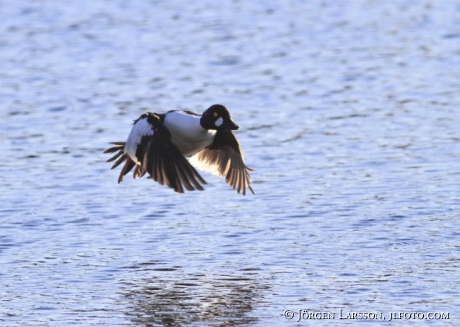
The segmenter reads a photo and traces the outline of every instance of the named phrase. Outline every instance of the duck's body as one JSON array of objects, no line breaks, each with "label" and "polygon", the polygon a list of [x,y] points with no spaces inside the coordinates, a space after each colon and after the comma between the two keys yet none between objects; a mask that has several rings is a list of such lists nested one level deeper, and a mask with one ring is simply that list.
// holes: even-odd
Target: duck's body
[{"label": "duck's body", "polygon": [[181,111],[174,111],[166,113],[163,123],[166,128],[171,132],[171,142],[178,147],[178,148],[185,157],[188,157],[193,155],[211,144],[217,131],[215,130],[208,130],[203,128],[200,123],[201,116]]},{"label": "duck's body", "polygon": [[142,177],[145,173],[149,173],[150,177],[161,184],[166,184],[177,192],[183,193],[183,186],[188,190],[203,190],[201,184],[207,184],[184,157],[192,157],[190,162],[199,168],[226,178],[226,182],[239,192],[245,194],[246,186],[254,193],[250,184],[248,171],[253,171],[245,166],[242,152],[238,142],[232,131],[239,128],[232,120],[227,109],[221,105],[213,105],[201,115],[188,111],[172,111],[162,114],[147,112],[134,121],[133,127],[126,142],[114,142],[116,146],[104,151],[110,153],[118,151],[118,153],[107,161],[112,161],[118,158],[112,169],[124,162],[126,162],[119,176],[119,183],[129,171],[134,168],[133,177]]}]

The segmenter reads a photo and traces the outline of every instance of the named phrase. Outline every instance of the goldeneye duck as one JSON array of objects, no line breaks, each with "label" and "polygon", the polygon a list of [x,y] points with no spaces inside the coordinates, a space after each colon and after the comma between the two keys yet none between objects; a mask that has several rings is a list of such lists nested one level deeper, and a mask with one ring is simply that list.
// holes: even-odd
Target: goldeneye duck
[{"label": "goldeneye duck", "polygon": [[[246,194],[246,187],[254,194],[250,181],[249,171],[254,171],[245,165],[242,150],[233,132],[239,128],[233,121],[228,110],[225,106],[217,104],[209,108],[200,115],[190,111],[182,111],[174,110],[161,114],[146,112],[134,121],[132,129],[126,142],[110,142],[116,146],[107,149],[104,153],[111,153],[118,152],[106,162],[117,160],[111,169],[125,162],[118,179],[118,183],[122,182],[124,176],[134,168],[133,178],[141,177],[148,173],[150,178],[162,185],[166,185],[180,193],[184,192],[183,186],[189,191],[198,190],[203,190],[202,184],[207,184],[193,166],[203,170],[225,178],[226,182],[239,193]],[[189,162],[185,157],[191,157]]]}]

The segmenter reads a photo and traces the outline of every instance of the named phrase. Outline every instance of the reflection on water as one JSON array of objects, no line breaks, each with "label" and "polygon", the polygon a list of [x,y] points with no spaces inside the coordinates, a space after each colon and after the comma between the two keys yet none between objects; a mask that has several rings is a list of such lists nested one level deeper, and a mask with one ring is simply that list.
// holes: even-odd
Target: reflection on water
[{"label": "reflection on water", "polygon": [[250,314],[262,299],[263,292],[268,286],[259,284],[256,273],[256,268],[245,269],[234,275],[216,275],[201,273],[185,274],[181,267],[153,269],[150,273],[154,275],[135,282],[124,281],[124,296],[132,303],[127,306],[132,310],[126,313],[137,324],[148,326],[179,326],[197,323],[201,325],[220,326],[231,326],[246,325],[258,321],[257,317]]}]

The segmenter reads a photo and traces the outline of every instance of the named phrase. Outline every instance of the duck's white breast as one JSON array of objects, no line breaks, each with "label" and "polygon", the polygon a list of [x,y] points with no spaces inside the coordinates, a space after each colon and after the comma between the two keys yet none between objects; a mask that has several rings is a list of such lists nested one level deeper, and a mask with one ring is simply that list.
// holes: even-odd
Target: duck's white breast
[{"label": "duck's white breast", "polygon": [[180,111],[167,113],[163,124],[170,131],[172,144],[175,144],[184,156],[191,156],[210,144],[211,143],[216,132],[215,130],[207,130],[201,127],[200,120],[201,116],[193,116]]}]

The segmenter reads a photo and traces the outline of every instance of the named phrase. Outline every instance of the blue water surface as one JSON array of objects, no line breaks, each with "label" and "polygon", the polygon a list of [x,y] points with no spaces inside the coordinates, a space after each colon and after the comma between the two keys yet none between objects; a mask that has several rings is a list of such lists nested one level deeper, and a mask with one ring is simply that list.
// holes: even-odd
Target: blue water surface
[{"label": "blue water surface", "polygon": [[[370,324],[374,326],[458,326],[460,314],[460,44],[460,7],[457,1],[361,0],[214,1],[80,0],[52,1],[14,0],[0,3],[0,325],[12,326],[340,326]],[[104,151],[112,141],[125,141],[132,121],[145,111],[192,110],[200,113],[215,102],[227,105],[240,129],[236,133],[243,149],[256,195],[239,195],[220,178],[204,172],[206,191],[179,194],[146,178],[117,182],[119,168],[111,171]],[[373,319],[361,319],[349,313],[373,313]],[[407,315],[393,320],[396,313]]]}]

